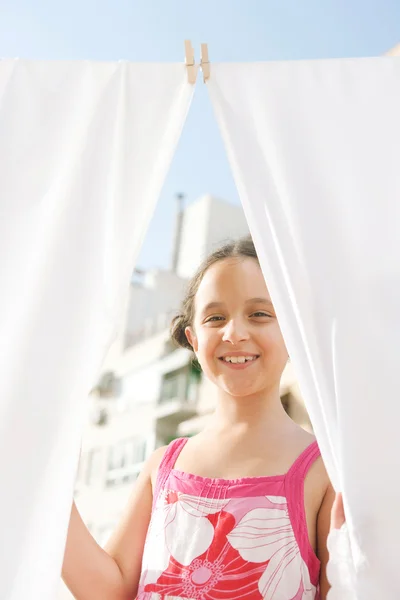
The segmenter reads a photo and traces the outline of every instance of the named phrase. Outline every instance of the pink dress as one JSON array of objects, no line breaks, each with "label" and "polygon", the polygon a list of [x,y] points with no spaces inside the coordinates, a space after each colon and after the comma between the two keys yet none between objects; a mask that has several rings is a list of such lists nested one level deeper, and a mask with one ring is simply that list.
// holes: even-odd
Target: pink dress
[{"label": "pink dress", "polygon": [[263,477],[249,477],[232,480],[206,478],[174,470],[175,461],[188,439],[178,439],[170,444],[160,465],[154,498],[153,510],[144,551],[140,584],[137,600],[316,600],[318,596],[320,563],[309,542],[304,505],[304,480],[309,469],[320,453],[316,443],[311,444],[295,462],[286,475]]}]

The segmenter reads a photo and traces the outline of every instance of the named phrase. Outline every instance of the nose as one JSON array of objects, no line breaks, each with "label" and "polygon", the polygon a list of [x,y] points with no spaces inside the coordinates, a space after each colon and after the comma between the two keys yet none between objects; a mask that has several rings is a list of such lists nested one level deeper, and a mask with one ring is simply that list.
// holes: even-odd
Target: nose
[{"label": "nose", "polygon": [[237,344],[241,342],[245,341],[249,339],[249,334],[248,329],[245,323],[240,319],[231,319],[224,328],[223,333],[223,340],[232,344]]}]

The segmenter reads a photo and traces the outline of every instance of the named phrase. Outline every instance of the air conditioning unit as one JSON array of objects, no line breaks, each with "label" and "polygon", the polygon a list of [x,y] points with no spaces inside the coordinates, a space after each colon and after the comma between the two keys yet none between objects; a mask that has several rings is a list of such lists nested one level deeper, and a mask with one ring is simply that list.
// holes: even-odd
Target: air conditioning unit
[{"label": "air conditioning unit", "polygon": [[97,408],[93,411],[92,415],[92,419],[91,419],[93,424],[99,426],[103,426],[107,424],[108,422],[108,413],[106,409],[104,408]]},{"label": "air conditioning unit", "polygon": [[112,371],[103,373],[97,386],[96,385],[96,390],[100,398],[112,398],[118,396],[120,391],[121,385],[120,381]]}]

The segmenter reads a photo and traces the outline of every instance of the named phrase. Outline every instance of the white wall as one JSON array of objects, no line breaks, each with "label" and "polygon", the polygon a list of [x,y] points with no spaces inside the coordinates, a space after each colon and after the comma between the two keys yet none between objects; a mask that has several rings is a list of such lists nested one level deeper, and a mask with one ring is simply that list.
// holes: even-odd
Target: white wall
[{"label": "white wall", "polygon": [[244,214],[241,207],[213,197],[209,195],[205,195],[188,206],[184,211],[181,245],[178,263],[178,274],[182,277],[188,278],[192,276],[206,256],[227,240],[237,239],[248,233],[248,229]]},{"label": "white wall", "polygon": [[125,323],[125,337],[129,338],[130,334],[133,334],[139,331],[150,332],[156,325],[157,317],[177,312],[179,309],[184,289],[187,284],[186,280],[171,272],[155,269],[145,274],[142,282],[132,284],[129,293],[129,298]]},{"label": "white wall", "polygon": [[233,205],[221,200],[213,198],[209,210],[209,218],[206,248],[207,253],[212,252],[217,247],[226,241],[231,241],[247,235],[249,231],[242,207]]},{"label": "white wall", "polygon": [[182,277],[188,278],[192,277],[198,266],[201,262],[206,252],[207,236],[207,230],[209,222],[209,212],[210,196],[204,196],[186,207],[183,216],[181,241],[177,269],[178,274]]}]

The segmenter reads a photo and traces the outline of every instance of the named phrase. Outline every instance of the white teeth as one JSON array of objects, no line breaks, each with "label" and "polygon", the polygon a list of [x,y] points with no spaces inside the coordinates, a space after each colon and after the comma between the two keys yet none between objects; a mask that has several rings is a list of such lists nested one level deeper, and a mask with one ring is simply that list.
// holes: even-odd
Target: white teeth
[{"label": "white teeth", "polygon": [[227,356],[223,358],[224,361],[229,362],[233,364],[238,364],[236,363],[242,364],[246,362],[255,360],[258,357],[254,356],[235,356],[229,357],[231,356]]}]

